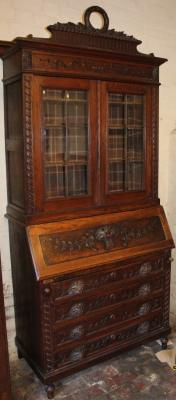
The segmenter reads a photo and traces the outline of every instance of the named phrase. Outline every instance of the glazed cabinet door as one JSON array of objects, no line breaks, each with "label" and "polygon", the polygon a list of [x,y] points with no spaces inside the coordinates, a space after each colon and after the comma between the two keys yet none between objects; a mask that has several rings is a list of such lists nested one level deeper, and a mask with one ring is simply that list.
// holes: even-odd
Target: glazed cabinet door
[{"label": "glazed cabinet door", "polygon": [[102,177],[102,199],[105,204],[125,204],[144,200],[151,195],[151,179],[152,163],[151,140],[151,88],[144,85],[123,84],[103,82],[101,85],[101,155]]},{"label": "glazed cabinet door", "polygon": [[96,120],[97,96],[96,83],[88,80],[45,77],[34,77],[34,91],[35,93],[33,106],[34,122],[34,142],[35,164],[36,200],[38,211],[58,210],[93,206],[97,200],[97,183],[98,179],[97,174],[97,139],[96,130],[97,124]]}]

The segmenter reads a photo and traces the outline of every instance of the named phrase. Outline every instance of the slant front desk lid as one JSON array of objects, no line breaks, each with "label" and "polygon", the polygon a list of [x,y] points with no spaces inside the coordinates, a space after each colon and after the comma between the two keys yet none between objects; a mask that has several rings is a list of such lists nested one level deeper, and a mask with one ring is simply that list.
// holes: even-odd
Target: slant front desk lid
[{"label": "slant front desk lid", "polygon": [[130,257],[133,257],[150,252],[162,250],[174,247],[174,244],[162,206],[152,208],[142,210],[111,214],[64,221],[55,222],[30,226],[27,229],[28,240],[36,273],[37,279],[42,280],[58,274],[62,275],[72,271],[92,268],[98,265],[120,260]]}]

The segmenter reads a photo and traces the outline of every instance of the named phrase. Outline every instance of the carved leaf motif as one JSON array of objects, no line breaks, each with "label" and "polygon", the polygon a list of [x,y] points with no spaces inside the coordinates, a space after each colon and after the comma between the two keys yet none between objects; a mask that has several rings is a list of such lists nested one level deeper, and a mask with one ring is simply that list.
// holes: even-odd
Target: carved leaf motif
[{"label": "carved leaf motif", "polygon": [[99,252],[113,250],[111,249],[126,248],[136,242],[140,243],[141,240],[149,241],[149,236],[156,233],[155,237],[152,236],[153,240],[160,240],[164,239],[164,235],[161,223],[158,217],[153,217],[148,219],[133,221],[126,221],[99,226],[92,228],[84,229],[72,232],[71,233],[67,232],[64,234],[57,233],[40,236],[40,240],[43,251],[43,254],[47,264],[48,265],[59,261],[58,258],[63,259],[63,258],[68,259],[72,257],[72,254],[78,255],[80,253],[88,255],[92,252]]},{"label": "carved leaf motif", "polygon": [[143,284],[139,289],[139,294],[140,296],[144,296],[150,292],[151,290],[151,288],[150,283],[145,283],[147,284]]}]

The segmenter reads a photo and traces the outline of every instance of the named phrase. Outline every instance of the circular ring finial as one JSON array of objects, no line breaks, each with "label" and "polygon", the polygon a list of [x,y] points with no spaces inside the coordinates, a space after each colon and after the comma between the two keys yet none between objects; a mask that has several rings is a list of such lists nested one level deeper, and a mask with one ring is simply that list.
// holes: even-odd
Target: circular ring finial
[{"label": "circular ring finial", "polygon": [[99,13],[102,16],[104,23],[102,27],[103,28],[97,29],[101,31],[107,31],[109,26],[109,19],[107,14],[104,10],[104,9],[98,6],[91,6],[85,11],[84,18],[85,25],[90,29],[94,30],[98,30],[94,27],[93,26],[90,21],[90,15],[95,12]]}]

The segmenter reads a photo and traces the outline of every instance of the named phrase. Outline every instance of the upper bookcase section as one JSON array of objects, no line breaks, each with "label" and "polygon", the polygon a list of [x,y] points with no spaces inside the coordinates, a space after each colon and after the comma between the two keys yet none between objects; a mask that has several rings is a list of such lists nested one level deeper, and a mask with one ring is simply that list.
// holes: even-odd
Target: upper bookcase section
[{"label": "upper bookcase section", "polygon": [[[81,49],[87,51],[91,51],[95,50],[100,54],[104,52],[112,53],[121,56],[123,58],[130,57],[135,61],[141,59],[141,62],[153,65],[160,65],[166,61],[166,59],[155,57],[153,53],[149,54],[143,54],[138,51],[137,46],[143,42],[122,32],[115,31],[115,29],[109,29],[109,19],[107,14],[100,6],[94,6],[87,8],[84,14],[84,23],[80,22],[77,24],[71,22],[63,23],[58,22],[47,27],[48,31],[52,34],[50,38],[36,38],[29,34],[26,38],[19,37],[10,42],[0,41],[0,56],[5,57],[20,48],[32,48],[33,50],[38,49],[47,50],[49,45],[51,51],[60,48],[66,48],[71,50],[76,49]],[[102,26],[99,28],[94,27],[91,22],[91,15],[94,13],[99,13],[102,19]]]}]

